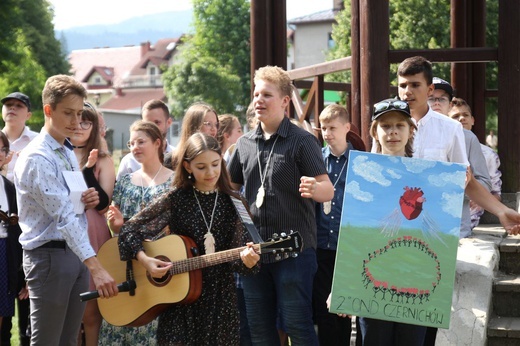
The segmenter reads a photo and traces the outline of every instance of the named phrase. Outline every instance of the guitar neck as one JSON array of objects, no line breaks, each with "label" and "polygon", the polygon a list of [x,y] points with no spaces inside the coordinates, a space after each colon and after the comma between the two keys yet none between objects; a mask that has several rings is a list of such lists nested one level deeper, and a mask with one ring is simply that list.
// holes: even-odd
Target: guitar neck
[{"label": "guitar neck", "polygon": [[[236,248],[219,252],[185,259],[173,262],[173,266],[170,272],[172,275],[184,273],[190,271],[204,268],[220,264],[229,262],[240,258],[240,252],[248,247],[245,246],[244,247]],[[260,252],[261,248],[260,244],[254,244],[253,247],[256,252]]]}]

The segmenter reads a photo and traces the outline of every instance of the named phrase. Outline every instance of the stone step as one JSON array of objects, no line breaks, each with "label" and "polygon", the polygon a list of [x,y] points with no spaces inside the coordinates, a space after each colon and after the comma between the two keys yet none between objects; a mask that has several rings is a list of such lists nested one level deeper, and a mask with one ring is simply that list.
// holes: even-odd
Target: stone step
[{"label": "stone step", "polygon": [[492,315],[489,320],[488,325],[487,334],[487,346],[516,346],[520,345],[520,318],[510,317],[501,317],[496,315]]},{"label": "stone step", "polygon": [[501,271],[506,273],[513,274],[520,274],[520,236],[518,235],[516,236],[509,236],[503,239],[499,245],[500,257],[499,267]]},{"label": "stone step", "polygon": [[493,281],[493,293],[492,297],[493,305],[493,310],[496,315],[506,317],[520,317],[520,275],[508,275],[498,271]]}]

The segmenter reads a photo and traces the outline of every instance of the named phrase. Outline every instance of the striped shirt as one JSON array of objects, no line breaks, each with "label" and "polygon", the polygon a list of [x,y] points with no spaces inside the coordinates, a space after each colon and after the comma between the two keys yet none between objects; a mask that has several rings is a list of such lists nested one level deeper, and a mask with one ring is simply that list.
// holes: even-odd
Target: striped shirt
[{"label": "striped shirt", "polygon": [[[232,157],[228,167],[232,182],[243,185],[245,189],[245,197],[250,207],[253,222],[264,240],[271,238],[274,233],[280,234],[283,232],[298,231],[302,236],[305,248],[316,248],[316,233],[315,202],[309,198],[302,198],[299,191],[300,180],[302,176],[316,177],[327,173],[319,146],[313,135],[291,123],[289,119],[285,117],[276,132],[268,140],[264,140],[263,133],[260,126],[240,138],[237,143],[235,152]],[[255,203],[258,190],[261,185],[260,170],[265,176],[264,186],[265,192],[264,202],[258,209]],[[272,155],[266,172],[266,164],[272,150]],[[259,160],[261,165],[259,169]]]}]

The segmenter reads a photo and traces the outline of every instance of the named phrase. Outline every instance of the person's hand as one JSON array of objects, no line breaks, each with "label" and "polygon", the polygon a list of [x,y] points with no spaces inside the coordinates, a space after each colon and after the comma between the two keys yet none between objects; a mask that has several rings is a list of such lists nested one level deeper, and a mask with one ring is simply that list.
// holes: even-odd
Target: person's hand
[{"label": "person's hand", "polygon": [[299,193],[300,192],[302,197],[307,198],[313,198],[314,194],[316,190],[317,181],[314,177],[310,177],[302,176],[300,179]]},{"label": "person's hand", "polygon": [[98,149],[93,149],[89,154],[87,161],[87,162],[85,165],[86,168],[90,168],[94,166],[96,164],[98,157]]},{"label": "person's hand", "polygon": [[93,188],[90,188],[83,192],[81,200],[84,204],[85,206],[85,210],[92,209],[96,207],[99,203],[99,195],[97,191]]},{"label": "person's hand", "polygon": [[[330,310],[331,302],[331,293],[329,293],[329,295],[326,301],[327,309]],[[337,313],[337,316],[344,318],[347,317],[351,318],[352,316],[353,315],[344,314],[340,313]]]},{"label": "person's hand", "polygon": [[247,268],[251,268],[255,266],[256,264],[260,259],[260,258],[259,254],[255,252],[252,241],[251,243],[247,243],[247,248],[241,251],[240,253],[240,257],[242,261]]},{"label": "person's hand", "polygon": [[19,299],[22,300],[29,298],[29,292],[28,285],[26,282],[26,285],[19,291],[18,296]]},{"label": "person's hand", "polygon": [[520,214],[512,209],[508,208],[502,212],[497,215],[500,221],[500,222],[507,232],[507,233],[511,235],[515,235],[520,234]]},{"label": "person's hand", "polygon": [[137,255],[138,260],[144,267],[151,276],[155,278],[161,278],[167,274],[167,273],[173,266],[172,262],[167,262],[160,260],[156,258],[147,256],[142,250]]},{"label": "person's hand", "polygon": [[110,207],[109,205],[109,209],[107,212],[107,221],[108,219],[110,229],[115,233],[119,233],[120,230],[124,223],[124,219],[122,214],[119,208],[116,206],[111,205]]},{"label": "person's hand", "polygon": [[7,166],[11,161],[15,155],[19,155],[19,152],[16,152],[11,150],[6,156],[5,160],[3,164],[5,166]]},{"label": "person's hand", "polygon": [[118,295],[118,290],[117,285],[115,281],[112,277],[103,267],[95,256],[87,259],[84,262],[87,267],[94,282],[95,286],[100,298],[107,298]]}]

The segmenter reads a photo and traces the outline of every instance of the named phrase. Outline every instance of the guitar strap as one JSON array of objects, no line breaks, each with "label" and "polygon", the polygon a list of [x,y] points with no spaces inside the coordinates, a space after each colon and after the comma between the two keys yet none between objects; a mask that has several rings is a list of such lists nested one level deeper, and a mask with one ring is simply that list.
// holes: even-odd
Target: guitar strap
[{"label": "guitar strap", "polygon": [[230,195],[232,201],[239,216],[243,224],[248,231],[252,239],[255,244],[260,244],[264,242],[259,233],[251,218],[248,208],[244,200]]}]

